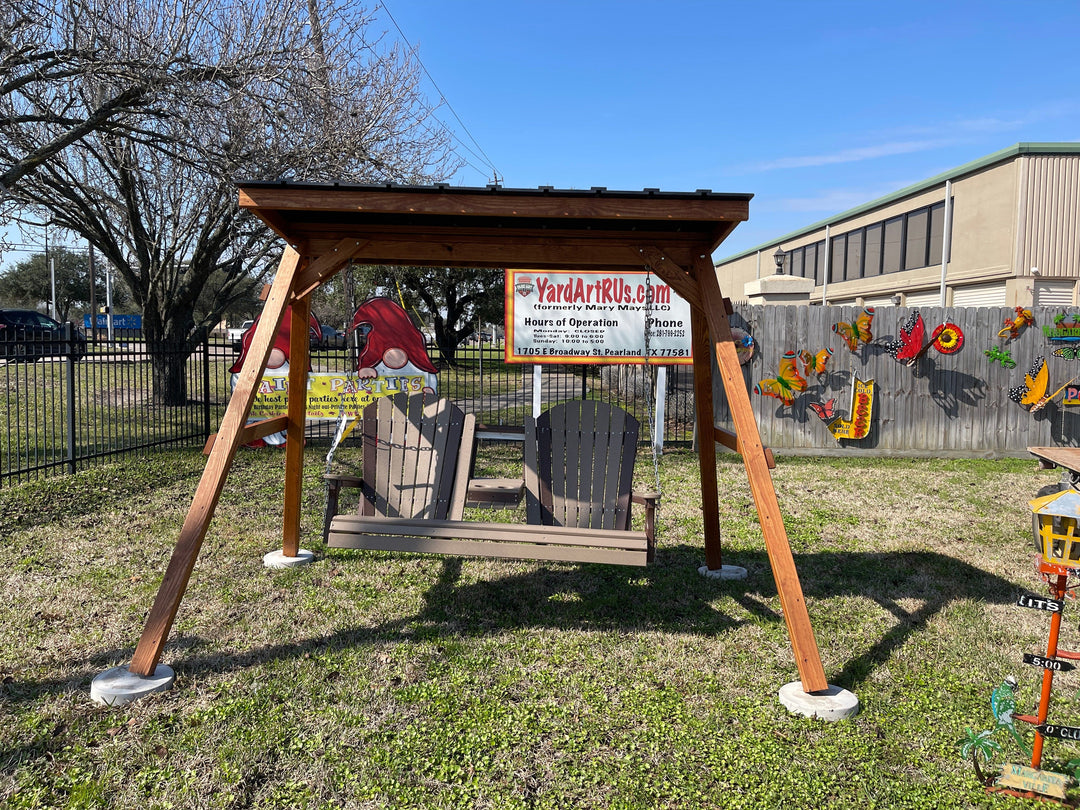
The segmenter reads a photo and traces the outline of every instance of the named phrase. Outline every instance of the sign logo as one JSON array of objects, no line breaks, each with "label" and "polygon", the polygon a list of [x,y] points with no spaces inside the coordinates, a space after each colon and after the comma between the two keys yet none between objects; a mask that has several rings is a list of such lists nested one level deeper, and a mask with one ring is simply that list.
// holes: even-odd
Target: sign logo
[{"label": "sign logo", "polygon": [[518,276],[515,282],[515,289],[516,293],[526,299],[534,290],[534,286],[532,278],[529,276]]}]

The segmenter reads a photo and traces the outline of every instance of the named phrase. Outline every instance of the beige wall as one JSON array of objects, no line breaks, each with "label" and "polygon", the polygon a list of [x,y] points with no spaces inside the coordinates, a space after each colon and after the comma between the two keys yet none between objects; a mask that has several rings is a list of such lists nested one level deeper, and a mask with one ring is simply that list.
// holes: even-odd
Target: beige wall
[{"label": "beige wall", "polygon": [[[952,251],[945,284],[950,287],[997,282],[1006,285],[1007,305],[1031,304],[1031,267],[1039,267],[1043,277],[1080,277],[1080,155],[1021,155],[952,180]],[[940,265],[828,285],[829,302],[861,302],[863,298],[936,289],[940,286]],[[831,234],[838,234],[944,200],[945,188],[943,183],[831,225]],[[756,278],[758,259],[752,254],[716,267],[721,289],[734,301],[745,301],[744,284]],[[787,251],[822,240],[826,231],[822,228],[781,244]],[[776,243],[762,250],[760,261],[761,275],[771,275],[776,271],[772,256]],[[810,299],[820,304],[823,289],[819,284]]]}]

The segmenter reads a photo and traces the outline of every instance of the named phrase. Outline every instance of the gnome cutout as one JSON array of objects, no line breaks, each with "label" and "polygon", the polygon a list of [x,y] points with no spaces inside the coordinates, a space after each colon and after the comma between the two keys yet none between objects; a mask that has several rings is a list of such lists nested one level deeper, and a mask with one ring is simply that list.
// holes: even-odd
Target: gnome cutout
[{"label": "gnome cutout", "polygon": [[[286,391],[289,368],[291,321],[291,306],[287,306],[281,324],[275,337],[273,348],[270,353],[253,409],[259,412],[259,396]],[[256,317],[252,325],[242,336],[242,346],[240,356],[229,370],[231,375],[231,387],[235,389],[239,374],[248,353],[260,317]],[[286,443],[286,431],[280,431],[248,444],[249,447],[282,446]],[[249,424],[272,415],[278,414],[262,413],[247,420]],[[311,325],[317,329],[317,322],[312,315]]]},{"label": "gnome cutout", "polygon": [[414,390],[405,378],[422,378],[422,386],[415,389],[416,394],[421,391],[434,393],[437,387],[437,370],[428,356],[423,336],[400,305],[385,297],[375,297],[367,300],[356,309],[350,330],[357,330],[366,339],[358,360],[358,375],[362,382],[376,377],[385,379],[387,390]]}]

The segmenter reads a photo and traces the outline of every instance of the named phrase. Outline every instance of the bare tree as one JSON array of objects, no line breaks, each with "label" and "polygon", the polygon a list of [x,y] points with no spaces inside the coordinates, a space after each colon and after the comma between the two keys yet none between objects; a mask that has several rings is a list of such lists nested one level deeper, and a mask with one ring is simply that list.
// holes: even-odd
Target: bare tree
[{"label": "bare tree", "polygon": [[448,133],[434,121],[420,91],[418,67],[410,55],[373,37],[368,14],[341,0],[181,0],[176,4],[139,0],[56,0],[70,26],[64,43],[79,53],[81,70],[40,86],[33,98],[19,90],[0,99],[0,157],[12,165],[14,157],[45,153],[70,127],[126,93],[138,93],[141,101],[38,162],[8,189],[9,200],[22,206],[22,217],[45,218],[86,238],[123,276],[143,314],[144,327],[155,361],[155,396],[161,402],[178,403],[187,399],[182,365],[159,349],[165,344],[197,346],[231,302],[247,293],[253,280],[271,273],[281,246],[259,221],[237,209],[235,185],[238,180],[279,179],[422,182],[450,175],[456,167]]}]

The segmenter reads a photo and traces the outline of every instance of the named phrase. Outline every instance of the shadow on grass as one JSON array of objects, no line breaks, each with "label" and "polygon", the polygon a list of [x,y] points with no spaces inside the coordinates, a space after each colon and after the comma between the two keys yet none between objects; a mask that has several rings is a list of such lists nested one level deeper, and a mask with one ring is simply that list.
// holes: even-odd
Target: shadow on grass
[{"label": "shadow on grass", "polygon": [[[163,659],[180,674],[195,676],[212,672],[232,671],[321,651],[402,640],[476,637],[526,627],[632,632],[648,629],[716,637],[746,621],[727,615],[714,604],[723,596],[732,599],[757,621],[782,625],[783,617],[766,603],[777,594],[766,552],[740,552],[736,562],[750,571],[747,580],[714,581],[695,573],[702,560],[702,549],[685,545],[659,550],[657,562],[645,569],[595,565],[539,567],[525,573],[464,585],[460,584],[463,558],[430,558],[434,580],[424,596],[423,610],[374,627],[352,628],[299,641],[260,647],[236,655],[202,654],[208,643],[197,637],[174,638],[168,643]],[[1018,585],[946,555],[925,551],[873,553],[827,552],[795,555],[804,594],[812,602],[811,619],[827,611],[828,601],[859,597],[872,600],[897,619],[891,627],[866,626],[868,649],[846,662],[839,672],[826,672],[830,683],[853,690],[889,658],[892,653],[951,603],[967,599],[1002,604],[1015,602]],[[5,701],[23,702],[79,688],[81,683],[70,679],[15,682],[3,688]],[[130,660],[133,647],[102,652],[83,662],[91,677],[117,660]],[[900,605],[911,598],[922,604],[911,612]],[[336,562],[349,564],[344,554]]]}]

